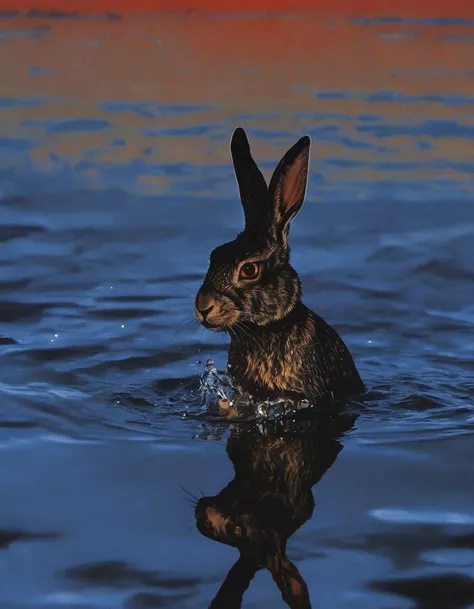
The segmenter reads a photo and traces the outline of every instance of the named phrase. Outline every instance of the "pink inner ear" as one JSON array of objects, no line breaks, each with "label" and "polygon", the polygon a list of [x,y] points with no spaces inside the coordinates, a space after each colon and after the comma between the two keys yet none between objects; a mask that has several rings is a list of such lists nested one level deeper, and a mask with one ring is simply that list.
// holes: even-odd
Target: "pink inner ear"
[{"label": "pink inner ear", "polygon": [[290,584],[291,591],[294,597],[295,596],[300,596],[302,591],[302,587],[300,582],[299,581],[295,579],[291,579]]},{"label": "pink inner ear", "polygon": [[285,172],[282,177],[281,184],[281,200],[280,204],[282,213],[287,212],[296,206],[301,207],[305,193],[308,169],[308,162],[309,150],[303,150],[290,167]]}]

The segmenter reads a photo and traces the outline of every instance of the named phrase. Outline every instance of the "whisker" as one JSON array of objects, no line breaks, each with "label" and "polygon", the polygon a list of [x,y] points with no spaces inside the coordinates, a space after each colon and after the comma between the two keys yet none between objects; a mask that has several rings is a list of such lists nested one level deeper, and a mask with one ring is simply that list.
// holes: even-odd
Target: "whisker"
[{"label": "whisker", "polygon": [[235,335],[240,338],[238,335],[237,330],[239,330],[243,336],[248,337],[246,338],[251,338],[247,332],[246,332],[244,327],[242,324],[242,322],[237,322],[234,327]]},{"label": "whisker", "polygon": [[249,333],[255,337],[255,339],[261,340],[261,336],[260,338],[255,331],[248,325],[244,322],[240,321],[239,324],[246,329]]},{"label": "whisker", "polygon": [[251,334],[249,329],[241,323],[240,322],[239,326],[246,336],[252,340],[256,340],[254,341],[257,342],[256,338]]},{"label": "whisker", "polygon": [[189,323],[191,321],[195,320],[194,314],[189,316],[178,322],[181,323]]},{"label": "whisker", "polygon": [[189,491],[186,489],[181,485],[180,484],[180,488],[188,495],[193,499],[196,504],[199,500],[198,498]]},{"label": "whisker", "polygon": [[238,340],[239,337],[238,336],[236,332],[235,328],[234,328],[230,326],[229,325],[228,329],[231,334]]},{"label": "whisker", "polygon": [[262,348],[263,350],[264,346],[264,343],[263,339],[259,336],[258,336],[256,332],[248,326],[244,324],[248,332],[250,332],[253,336],[255,340]]},{"label": "whisker", "polygon": [[181,284],[177,282],[172,282],[172,285],[176,285],[185,289],[190,292],[193,296],[194,298],[196,292],[187,286],[183,284]]},{"label": "whisker", "polygon": [[173,342],[184,330],[186,326],[193,322],[193,319],[189,319],[188,321],[183,320],[183,321],[179,323],[185,323],[185,327],[180,328],[173,336],[172,338]]},{"label": "whisker", "polygon": [[208,250],[210,252],[212,251],[210,247],[204,240],[200,239],[199,240]]},{"label": "whisker", "polygon": [[249,327],[244,325],[243,322],[237,322],[236,325],[251,341],[253,341],[259,346],[263,348],[263,343],[261,339],[256,335],[254,331],[252,331]]}]

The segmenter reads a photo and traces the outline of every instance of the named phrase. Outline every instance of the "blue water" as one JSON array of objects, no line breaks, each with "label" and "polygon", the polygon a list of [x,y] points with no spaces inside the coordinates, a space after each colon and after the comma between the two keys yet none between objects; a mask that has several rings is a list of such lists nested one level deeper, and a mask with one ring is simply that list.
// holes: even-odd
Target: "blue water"
[{"label": "blue water", "polygon": [[[474,606],[474,344],[473,77],[461,66],[448,72],[458,88],[448,93],[440,65],[407,65],[403,76],[391,72],[372,89],[340,90],[325,84],[288,85],[288,92],[301,90],[290,105],[285,101],[265,111],[251,100],[214,102],[191,87],[177,104],[148,93],[141,100],[124,79],[122,98],[94,94],[100,79],[84,94],[74,96],[45,48],[54,33],[53,56],[69,38],[68,19],[48,19],[31,25],[4,18],[3,46],[15,68],[2,86],[0,105],[0,365],[0,609],[208,607],[238,556],[237,549],[211,540],[197,531],[191,495],[214,497],[234,478],[231,446],[249,459],[279,437],[279,456],[286,446],[299,446],[297,506],[314,499],[289,536],[287,554],[306,582],[313,607],[384,609],[468,609]],[[228,339],[203,330],[193,319],[193,299],[207,268],[209,249],[233,238],[241,228],[242,217],[227,146],[233,127],[245,126],[261,166],[270,172],[284,152],[304,132],[314,139],[307,203],[291,227],[292,262],[302,277],[305,303],[338,329],[351,351],[370,392],[362,404],[351,404],[352,423],[329,431],[295,425],[291,430],[228,424],[205,412],[199,380],[209,357],[221,371],[225,368]],[[245,592],[244,607],[284,607],[279,590],[267,571],[260,571]],[[271,520],[287,492],[258,469],[247,511],[259,511],[261,489],[269,486],[271,501],[262,521]],[[373,29],[379,40],[387,25],[414,25],[408,20],[355,20],[352,27]],[[98,30],[84,31],[83,59],[92,71],[102,65],[91,49]],[[473,24],[449,21],[453,35],[474,38]],[[429,92],[409,90],[417,68],[429,81]],[[137,20],[131,27],[137,38],[147,22]],[[288,465],[282,459],[274,478],[279,480]],[[284,530],[290,509],[274,525]],[[145,89],[150,84],[142,74],[136,80]],[[119,52],[120,37],[107,42]],[[429,19],[422,27],[444,26]],[[234,506],[243,500],[236,488]],[[460,45],[457,37],[442,44]]]}]

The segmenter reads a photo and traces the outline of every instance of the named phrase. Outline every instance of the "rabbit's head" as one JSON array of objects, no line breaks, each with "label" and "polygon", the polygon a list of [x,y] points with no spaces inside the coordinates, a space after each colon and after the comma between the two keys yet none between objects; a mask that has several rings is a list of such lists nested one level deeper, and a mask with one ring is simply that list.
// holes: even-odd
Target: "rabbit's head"
[{"label": "rabbit's head", "polygon": [[243,129],[239,128],[234,131],[231,143],[231,152],[245,217],[245,229],[237,238],[214,249],[210,256],[210,266],[195,301],[195,315],[203,326],[216,331],[224,331],[252,324],[264,326],[284,318],[291,312],[300,298],[301,289],[299,277],[289,262],[288,232],[290,222],[302,207],[306,190],[310,150],[310,138],[306,136],[301,138],[284,156],[275,170],[268,187],[262,174],[252,157],[248,140]]}]

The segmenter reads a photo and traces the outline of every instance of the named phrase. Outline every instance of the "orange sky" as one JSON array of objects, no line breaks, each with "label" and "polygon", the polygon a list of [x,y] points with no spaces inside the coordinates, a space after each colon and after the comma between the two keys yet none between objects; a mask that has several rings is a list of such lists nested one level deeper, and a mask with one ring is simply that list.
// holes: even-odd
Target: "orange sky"
[{"label": "orange sky", "polygon": [[470,0],[397,0],[396,2],[384,0],[68,0],[66,4],[63,0],[0,0],[0,10],[14,10],[25,11],[31,9],[38,9],[54,11],[76,11],[90,13],[102,13],[106,12],[127,13],[134,11],[176,11],[201,10],[217,12],[276,11],[286,11],[290,5],[293,10],[319,10],[334,13],[349,13],[361,15],[392,15],[436,17],[474,17],[474,2]]},{"label": "orange sky", "polygon": [[[148,163],[180,163],[211,165],[229,164],[228,136],[237,125],[256,130],[251,139],[257,158],[274,162],[278,152],[308,130],[315,129],[312,159],[316,167],[327,158],[367,163],[363,166],[325,167],[325,179],[334,181],[354,179],[381,180],[392,177],[396,169],[369,165],[379,159],[393,163],[447,161],[469,163],[472,158],[472,139],[454,135],[432,139],[404,133],[384,140],[360,129],[359,115],[375,115],[381,123],[410,125],[435,120],[473,128],[472,102],[446,103],[435,98],[474,100],[474,27],[421,22],[362,25],[341,14],[287,15],[283,16],[223,18],[193,13],[189,15],[127,15],[121,20],[77,20],[22,17],[2,20],[2,29],[12,31],[2,39],[0,97],[14,101],[1,109],[2,136],[35,142],[33,150],[11,157],[10,163],[23,162],[25,157],[45,168],[55,154],[73,164],[89,158],[112,167],[145,157]],[[48,131],[48,123],[71,119],[101,121],[110,127],[80,132]],[[329,122],[348,141],[376,146],[351,148],[345,142],[318,135],[318,128]],[[417,101],[400,103],[380,98],[368,102],[364,95],[391,90]],[[145,114],[124,108],[110,112],[102,101],[144,105]],[[420,168],[409,173],[412,179],[439,178],[439,171]],[[140,177],[155,192],[162,177],[150,173]],[[456,170],[457,180],[466,180],[470,173]],[[190,110],[171,112],[165,109],[188,106]],[[317,116],[326,114],[332,117],[322,122]],[[390,148],[381,155],[377,146]],[[270,131],[277,134],[273,139],[266,135]]]},{"label": "orange sky", "polygon": [[[376,114],[390,122],[435,119],[472,121],[472,107],[422,101],[401,104],[381,100],[368,103],[363,99],[327,98],[315,94],[319,91],[369,92],[395,90],[407,96],[474,96],[473,43],[450,41],[460,31],[472,36],[474,28],[449,26],[397,25],[358,26],[342,15],[329,21],[321,16],[305,17],[214,19],[196,14],[188,16],[126,16],[122,21],[108,22],[34,19],[22,18],[5,20],[3,25],[21,32],[49,23],[50,27],[41,37],[13,36],[4,40],[4,51],[0,56],[0,97],[18,99],[46,98],[46,102],[36,106],[14,106],[2,109],[4,135],[43,137],[43,127],[28,126],[27,121],[63,120],[72,117],[112,121],[111,129],[81,134],[51,134],[38,151],[47,156],[50,152],[77,159],[89,148],[104,149],[107,159],[134,158],[150,145],[154,150],[150,159],[165,159],[169,162],[227,163],[228,147],[222,141],[195,134],[176,138],[164,134],[157,138],[146,136],[146,130],[157,128],[183,129],[190,125],[218,125],[226,136],[242,120],[250,127],[290,134],[301,134],[309,125],[318,126],[304,114],[327,113],[346,115],[351,120],[340,123],[348,137],[368,137],[354,131],[353,118],[361,114]],[[159,113],[154,119],[124,110],[109,115],[100,102],[115,100],[133,103],[157,103],[168,106],[201,105],[210,109],[180,114]],[[471,139],[443,138],[436,142],[436,148],[423,151],[424,158],[472,157]],[[371,150],[347,150],[340,144],[326,140],[315,148],[314,157],[337,156],[372,159]],[[398,149],[385,157],[400,161],[421,156],[412,136],[401,136],[392,142]],[[254,143],[260,159],[273,159],[276,150],[262,137]],[[115,139],[127,140],[124,146],[111,149],[108,144]],[[43,72],[39,77],[30,73],[31,65],[39,66]],[[259,117],[242,119],[241,115]]]}]

